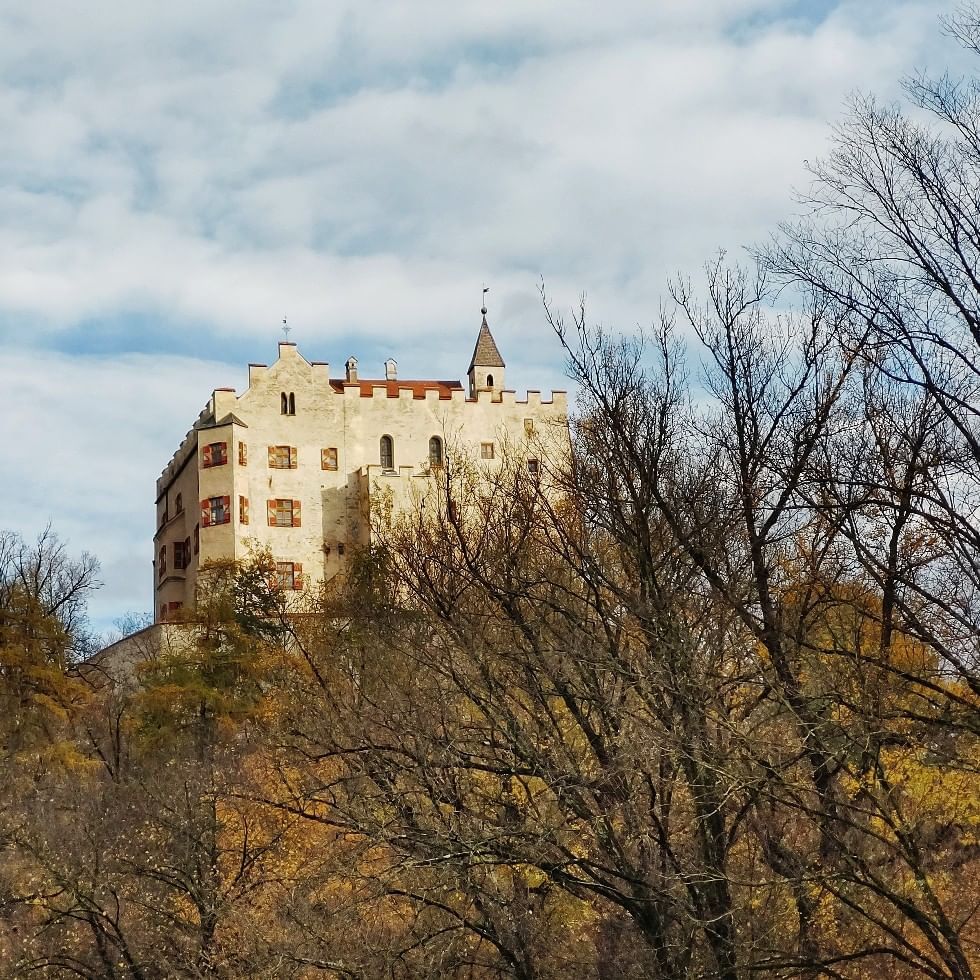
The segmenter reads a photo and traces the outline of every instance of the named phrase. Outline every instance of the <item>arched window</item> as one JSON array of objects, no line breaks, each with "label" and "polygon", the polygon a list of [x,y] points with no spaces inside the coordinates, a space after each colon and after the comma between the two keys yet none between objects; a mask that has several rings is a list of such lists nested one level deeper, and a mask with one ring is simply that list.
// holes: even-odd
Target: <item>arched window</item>
[{"label": "arched window", "polygon": [[487,378],[487,387],[493,387],[494,383],[493,375],[488,373]]},{"label": "arched window", "polygon": [[380,441],[380,462],[383,469],[390,470],[394,469],[394,450],[392,437],[388,435],[383,435]]},{"label": "arched window", "polygon": [[175,509],[177,514],[183,513],[183,508],[182,493],[177,493],[175,503]]},{"label": "arched window", "polygon": [[288,414],[288,400],[287,395],[284,391],[281,395],[281,414],[284,415]]},{"label": "arched window", "polygon": [[295,415],[296,408],[295,407],[295,393],[289,393],[288,400],[288,415]]},{"label": "arched window", "polygon": [[431,467],[441,467],[444,461],[443,446],[442,440],[437,436],[432,436],[429,441],[429,462]]}]

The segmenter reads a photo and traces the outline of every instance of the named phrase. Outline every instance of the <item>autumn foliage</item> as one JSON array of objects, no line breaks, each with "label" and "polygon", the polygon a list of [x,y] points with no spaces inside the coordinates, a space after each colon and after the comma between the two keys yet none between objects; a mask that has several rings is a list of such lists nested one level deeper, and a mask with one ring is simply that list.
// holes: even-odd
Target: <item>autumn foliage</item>
[{"label": "autumn foliage", "polygon": [[[530,473],[517,457],[484,464],[453,444],[413,506],[396,511],[377,499],[371,549],[349,557],[345,573],[297,600],[277,592],[264,555],[203,570],[195,614],[136,657],[93,656],[83,609],[98,570],[91,558],[73,559],[49,531],[34,544],[0,534],[0,742],[5,794],[0,823],[0,969],[3,975],[99,978],[668,978],[973,978],[980,968],[980,308],[978,204],[980,89],[975,81],[913,79],[906,88],[917,112],[856,101],[826,160],[815,165],[810,218],[777,234],[749,272],[712,262],[702,291],[676,281],[660,323],[645,336],[624,338],[544,306],[578,388],[566,451]],[[980,15],[966,8],[947,26],[966,46],[980,50]]]}]

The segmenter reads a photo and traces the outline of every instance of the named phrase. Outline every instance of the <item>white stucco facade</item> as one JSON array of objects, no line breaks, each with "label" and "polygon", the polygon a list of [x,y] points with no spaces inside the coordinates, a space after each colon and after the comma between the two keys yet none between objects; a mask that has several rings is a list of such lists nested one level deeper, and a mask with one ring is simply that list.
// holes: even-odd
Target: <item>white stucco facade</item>
[{"label": "white stucco facade", "polygon": [[505,387],[505,366],[484,320],[464,388],[459,381],[398,379],[395,362],[386,362],[382,379],[360,379],[356,360],[350,359],[341,378],[332,378],[328,363],[306,361],[294,343],[282,342],[274,365],[249,365],[248,388],[240,394],[229,388],[217,389],[157,481],[157,529],[154,553],[155,616],[158,621],[181,616],[192,608],[198,569],[208,561],[245,558],[252,549],[268,550],[278,564],[285,588],[305,589],[342,571],[352,549],[370,543],[370,504],[377,491],[389,488],[395,501],[409,499],[449,450],[468,454],[489,472],[498,463],[505,446],[536,468],[553,446],[556,454],[568,443],[566,392],[554,391],[548,399],[532,389],[522,398]]}]

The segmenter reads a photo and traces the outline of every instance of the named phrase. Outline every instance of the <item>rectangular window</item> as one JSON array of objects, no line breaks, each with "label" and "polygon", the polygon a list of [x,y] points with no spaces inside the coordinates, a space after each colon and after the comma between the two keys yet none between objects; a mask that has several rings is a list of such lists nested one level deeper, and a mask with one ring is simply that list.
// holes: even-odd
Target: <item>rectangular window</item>
[{"label": "rectangular window", "polygon": [[494,442],[483,442],[481,445],[481,459],[494,459]]},{"label": "rectangular window", "polygon": [[189,536],[185,540],[183,544],[185,568],[190,567],[191,561],[191,540]]},{"label": "rectangular window", "polygon": [[321,450],[321,469],[324,470],[336,471],[338,468],[338,452],[336,448],[325,448]]},{"label": "rectangular window", "polygon": [[275,582],[276,587],[281,590],[297,590],[303,588],[302,573],[302,564],[293,562],[280,562],[276,561]]},{"label": "rectangular window", "polygon": [[230,496],[217,496],[201,500],[201,526],[206,527],[228,523],[231,519],[230,506]]},{"label": "rectangular window", "polygon": [[296,447],[286,446],[270,446],[268,450],[268,464],[270,468],[285,469],[296,469],[298,463]]},{"label": "rectangular window", "polygon": [[163,545],[159,552],[158,571],[159,577],[161,580],[165,577],[167,570],[167,550],[166,545]]},{"label": "rectangular window", "polygon": [[183,512],[183,506],[182,495],[181,493],[177,493],[175,501],[175,510],[178,515]]},{"label": "rectangular window", "polygon": [[183,542],[175,542],[173,546],[174,556],[174,569],[179,570],[184,569],[186,565]]},{"label": "rectangular window", "polygon": [[227,464],[227,442],[221,442],[207,445],[202,448],[202,467],[207,468]]},{"label": "rectangular window", "polygon": [[167,614],[168,618],[175,618],[184,604],[180,601],[172,601],[167,604]]},{"label": "rectangular window", "polygon": [[532,418],[526,418],[523,420],[524,424],[524,431],[527,436],[531,436],[534,431],[534,422]]},{"label": "rectangular window", "polygon": [[199,524],[194,527],[193,542],[193,550],[195,555],[199,553],[200,545],[200,526]]},{"label": "rectangular window", "polygon": [[527,459],[527,469],[529,474],[534,477],[538,477],[540,468],[538,459],[532,458]]},{"label": "rectangular window", "polygon": [[239,505],[240,523],[243,525],[249,525],[249,500],[244,496],[239,496]]},{"label": "rectangular window", "polygon": [[274,527],[301,527],[301,504],[299,500],[277,498],[268,500],[267,507],[268,525]]},{"label": "rectangular window", "polygon": [[243,467],[247,466],[247,444],[240,442],[238,444],[238,464]]}]

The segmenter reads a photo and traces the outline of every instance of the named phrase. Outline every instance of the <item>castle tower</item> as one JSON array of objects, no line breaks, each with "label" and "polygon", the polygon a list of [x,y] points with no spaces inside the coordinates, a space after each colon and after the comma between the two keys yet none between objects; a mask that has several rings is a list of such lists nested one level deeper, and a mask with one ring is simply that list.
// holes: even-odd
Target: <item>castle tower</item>
[{"label": "castle tower", "polygon": [[505,365],[490,331],[486,317],[486,311],[484,307],[481,327],[468,371],[470,398],[476,398],[479,391],[492,391],[494,398],[499,398],[505,382]]},{"label": "castle tower", "polygon": [[194,615],[199,571],[216,562],[243,560],[257,553],[267,553],[275,563],[275,587],[300,593],[345,572],[350,555],[372,543],[372,509],[380,499],[386,508],[413,508],[422,494],[438,491],[436,477],[444,467],[447,434],[452,436],[454,448],[491,473],[507,459],[525,454],[529,473],[539,474],[543,460],[567,456],[567,401],[564,392],[554,392],[550,401],[531,389],[523,400],[504,386],[504,363],[488,327],[485,312],[469,369],[469,397],[460,379],[401,378],[394,358],[386,360],[383,377],[360,378],[357,359],[350,356],[340,377],[331,379],[328,363],[306,360],[293,342],[281,341],[274,365],[249,365],[248,386],[241,394],[230,388],[216,389],[157,481],[154,577],[156,620],[161,622]]}]

